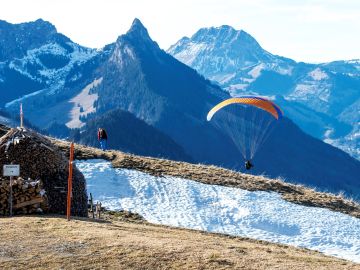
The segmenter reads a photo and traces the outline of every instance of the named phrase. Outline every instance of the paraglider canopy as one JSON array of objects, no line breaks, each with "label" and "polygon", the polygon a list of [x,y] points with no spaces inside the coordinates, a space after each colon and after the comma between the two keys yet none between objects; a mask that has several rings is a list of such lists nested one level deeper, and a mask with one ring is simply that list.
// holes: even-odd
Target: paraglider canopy
[{"label": "paraglider canopy", "polygon": [[239,97],[231,98],[221,102],[212,108],[209,112],[207,116],[207,120],[210,121],[213,116],[216,112],[220,110],[224,107],[233,104],[247,104],[262,109],[266,111],[272,115],[277,119],[282,118],[283,114],[282,110],[276,104],[271,101],[261,97],[251,96],[242,96],[244,97]]},{"label": "paraglider canopy", "polygon": [[266,140],[272,130],[277,123],[283,116],[282,110],[272,101],[262,97],[254,96],[241,96],[227,99],[214,106],[209,112],[207,116],[207,120],[212,122],[221,132],[225,132],[232,140],[242,154],[245,160],[252,160],[252,159],[259,148]]}]

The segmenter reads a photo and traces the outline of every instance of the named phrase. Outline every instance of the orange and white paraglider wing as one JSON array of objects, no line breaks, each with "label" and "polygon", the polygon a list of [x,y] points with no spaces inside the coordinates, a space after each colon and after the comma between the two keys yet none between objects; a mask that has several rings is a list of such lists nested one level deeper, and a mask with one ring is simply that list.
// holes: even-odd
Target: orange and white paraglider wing
[{"label": "orange and white paraglider wing", "polygon": [[209,112],[207,116],[207,120],[210,121],[216,112],[229,105],[234,104],[242,104],[247,105],[254,106],[263,110],[271,114],[274,118],[279,119],[283,116],[283,113],[281,109],[276,104],[271,101],[261,97],[245,96],[243,97],[239,97],[231,98],[221,102],[212,108]]}]

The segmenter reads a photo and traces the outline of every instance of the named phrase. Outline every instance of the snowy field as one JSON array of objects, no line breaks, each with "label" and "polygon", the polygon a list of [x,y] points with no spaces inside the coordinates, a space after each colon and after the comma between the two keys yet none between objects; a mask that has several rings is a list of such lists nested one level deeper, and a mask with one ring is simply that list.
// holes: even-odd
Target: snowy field
[{"label": "snowy field", "polygon": [[360,263],[360,219],[325,209],[297,205],[283,200],[277,193],[260,191],[252,192],[241,189],[203,184],[195,181],[174,177],[155,177],[135,170],[117,169],[112,168],[111,163],[103,160],[76,161],[77,166],[83,173],[87,181],[88,193],[92,193],[95,201],[101,201],[105,207],[114,210],[124,209],[141,215],[150,222],[167,225],[247,237],[298,246],[320,251],[326,254],[354,261]]}]

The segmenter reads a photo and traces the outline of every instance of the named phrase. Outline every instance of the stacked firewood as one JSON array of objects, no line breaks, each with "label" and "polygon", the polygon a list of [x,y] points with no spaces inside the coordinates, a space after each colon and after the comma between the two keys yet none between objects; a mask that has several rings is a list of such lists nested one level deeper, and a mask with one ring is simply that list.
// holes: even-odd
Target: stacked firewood
[{"label": "stacked firewood", "polygon": [[0,125],[0,137],[6,134],[9,130],[9,128],[1,124]]},{"label": "stacked firewood", "polygon": [[[42,213],[48,209],[47,204],[46,192],[42,187],[42,183],[39,179],[35,181],[31,179],[26,180],[20,177],[12,179],[11,188],[10,185],[10,180],[6,180],[0,177],[0,215],[9,215],[10,207],[10,202],[12,202],[12,214],[21,214]],[[10,188],[12,190],[10,193]]]},{"label": "stacked firewood", "polygon": [[[60,151],[58,147],[53,144],[46,137],[28,129],[16,128],[8,131],[5,135],[0,138],[0,170],[2,170],[4,164],[20,164],[20,176],[24,179],[41,179],[41,183],[42,187],[46,193],[47,199],[47,208],[46,212],[51,213],[62,214],[66,214],[66,205],[69,161],[67,157]],[[72,215],[83,216],[87,216],[87,199],[85,179],[79,170],[75,167],[73,172],[72,197]],[[25,198],[38,198],[38,195],[32,195],[28,194]],[[1,192],[0,198],[7,197]],[[32,187],[29,192],[33,192]]]}]

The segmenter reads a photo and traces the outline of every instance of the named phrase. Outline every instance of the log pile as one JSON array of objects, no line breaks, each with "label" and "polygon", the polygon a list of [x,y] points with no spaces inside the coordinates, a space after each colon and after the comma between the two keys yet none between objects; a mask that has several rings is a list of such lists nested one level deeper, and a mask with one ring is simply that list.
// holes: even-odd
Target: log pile
[{"label": "log pile", "polygon": [[9,130],[9,128],[1,124],[0,125],[0,137],[6,134]]},{"label": "log pile", "polygon": [[[21,214],[42,213],[48,209],[47,202],[46,193],[42,186],[42,180],[37,180],[35,181],[31,179],[26,180],[20,177],[12,180],[11,188],[12,190],[12,210],[13,214]],[[0,178],[0,215],[9,215],[10,207],[10,180]]]},{"label": "log pile", "polygon": [[[22,179],[41,179],[41,185],[47,197],[46,209],[42,209],[46,213],[66,214],[66,208],[67,185],[68,171],[68,158],[60,151],[58,147],[53,144],[45,137],[29,129],[15,128],[9,130],[5,135],[0,138],[0,168],[2,176],[2,169],[4,164],[20,164],[20,175]],[[74,165],[73,176],[72,209],[71,209],[72,215],[81,216],[87,216],[87,199],[85,179],[79,170]],[[27,194],[26,198],[39,198],[37,194],[33,195]],[[3,198],[6,191],[1,189],[0,198]],[[28,192],[33,193],[32,187]]]}]

